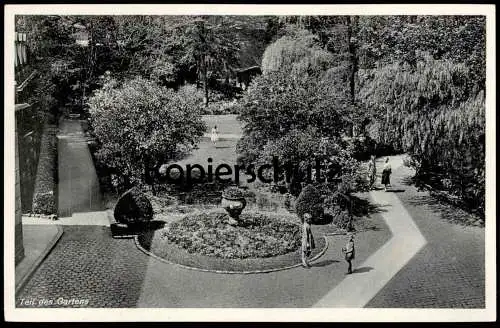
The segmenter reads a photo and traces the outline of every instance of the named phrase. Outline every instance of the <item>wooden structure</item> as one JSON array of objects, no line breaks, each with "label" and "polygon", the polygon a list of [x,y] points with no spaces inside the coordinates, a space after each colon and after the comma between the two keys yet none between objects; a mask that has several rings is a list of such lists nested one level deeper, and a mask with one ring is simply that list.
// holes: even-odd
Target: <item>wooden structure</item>
[{"label": "wooden structure", "polygon": [[255,76],[263,74],[262,73],[260,66],[254,66],[243,69],[235,70],[238,86],[244,90],[246,90],[251,81]]}]

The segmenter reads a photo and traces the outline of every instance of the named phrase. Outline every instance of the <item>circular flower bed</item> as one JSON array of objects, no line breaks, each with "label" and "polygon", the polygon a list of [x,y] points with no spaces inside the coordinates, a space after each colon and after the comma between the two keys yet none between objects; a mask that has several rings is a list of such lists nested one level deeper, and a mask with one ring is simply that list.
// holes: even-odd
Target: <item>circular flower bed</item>
[{"label": "circular flower bed", "polygon": [[226,213],[213,212],[189,215],[173,223],[162,231],[160,235],[166,242],[173,243],[191,253],[196,253],[204,255],[229,259],[261,258],[272,257],[289,253],[299,249],[301,241],[301,233],[299,225],[281,220],[261,213],[245,213],[240,216],[239,224],[235,226],[228,224],[229,218]]},{"label": "circular flower bed", "polygon": [[[254,212],[242,214],[237,226],[231,226],[227,215],[219,209],[215,210],[206,209],[202,214],[198,211],[188,213],[172,222],[168,226],[141,231],[136,238],[136,245],[142,251],[158,260],[173,264],[177,264],[189,269],[222,273],[258,273],[289,269],[301,265],[301,229],[296,216]],[[316,245],[310,257],[313,261],[324,254],[328,246],[321,227],[313,227]]]}]

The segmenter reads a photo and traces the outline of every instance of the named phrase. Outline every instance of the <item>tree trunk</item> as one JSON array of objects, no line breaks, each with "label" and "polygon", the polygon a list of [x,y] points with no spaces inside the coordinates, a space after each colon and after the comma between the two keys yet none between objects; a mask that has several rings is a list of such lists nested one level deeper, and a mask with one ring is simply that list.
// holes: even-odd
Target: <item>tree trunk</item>
[{"label": "tree trunk", "polygon": [[[350,90],[350,99],[352,104],[355,104],[356,97],[355,82],[356,76],[358,69],[358,59],[355,42],[353,41],[353,37],[357,23],[358,17],[356,16],[349,16],[348,21],[348,27],[347,32],[349,57],[351,62],[350,67],[351,67],[349,84]],[[351,135],[354,136],[355,132],[355,128],[354,123],[352,126]]]},{"label": "tree trunk", "polygon": [[358,68],[358,60],[356,50],[356,45],[352,38],[353,38],[354,30],[357,24],[357,16],[349,16],[348,21],[348,44],[349,56],[351,63],[350,86],[350,90],[351,100],[353,104],[355,101],[355,79]]},{"label": "tree trunk", "polygon": [[205,107],[208,106],[209,101],[208,86],[208,71],[207,66],[206,57],[204,54],[200,62],[200,70],[203,88],[204,96],[204,103]]},{"label": "tree trunk", "polygon": [[204,94],[204,102],[205,106],[208,106],[209,101],[208,86],[207,70],[206,67],[205,67],[203,75]]}]

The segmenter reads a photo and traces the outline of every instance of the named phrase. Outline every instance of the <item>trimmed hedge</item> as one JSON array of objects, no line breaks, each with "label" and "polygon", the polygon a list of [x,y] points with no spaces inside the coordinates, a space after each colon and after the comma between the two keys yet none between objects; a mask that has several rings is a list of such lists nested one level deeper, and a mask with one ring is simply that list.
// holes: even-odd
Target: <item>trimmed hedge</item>
[{"label": "trimmed hedge", "polygon": [[295,206],[295,210],[301,221],[303,221],[303,217],[306,212],[312,215],[313,224],[314,223],[321,219],[324,213],[323,203],[322,196],[318,189],[312,185],[308,185],[303,188],[296,201]]},{"label": "trimmed hedge", "polygon": [[124,224],[144,223],[153,220],[153,209],[151,203],[145,194],[140,191],[137,187],[133,187],[122,195],[115,206],[114,213],[114,217],[117,222]]},{"label": "trimmed hedge", "polygon": [[40,151],[33,197],[33,201],[32,212],[36,214],[57,214],[57,194],[56,190],[57,182],[57,127],[54,125],[46,125],[45,124],[40,147]]}]

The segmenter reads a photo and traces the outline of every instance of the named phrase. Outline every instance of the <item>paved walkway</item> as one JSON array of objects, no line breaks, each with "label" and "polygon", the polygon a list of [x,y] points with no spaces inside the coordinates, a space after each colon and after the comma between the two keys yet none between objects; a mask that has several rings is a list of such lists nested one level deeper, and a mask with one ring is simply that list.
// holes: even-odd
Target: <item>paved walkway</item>
[{"label": "paved walkway", "polygon": [[[349,275],[338,285],[318,302],[314,307],[334,307],[355,308],[364,307],[390,280],[399,270],[403,268],[420,249],[425,245],[426,241],[413,221],[411,217],[394,193],[379,191],[371,191],[370,196],[374,203],[385,208],[381,214],[394,236],[382,247],[359,266],[358,274]],[[397,169],[402,163],[402,157],[394,157],[391,162],[393,169]]]},{"label": "paved walkway", "polygon": [[[222,140],[231,139],[235,139],[237,140],[241,138],[241,135],[237,134],[230,134],[224,133],[226,134],[221,134],[219,133],[218,135],[221,141]],[[211,138],[211,134],[209,133],[205,133],[203,136],[207,138]]]},{"label": "paved walkway", "polygon": [[427,241],[426,245],[416,254],[404,268],[398,272],[366,306],[370,308],[390,307],[396,308],[485,308],[485,229],[480,227],[462,226],[447,221],[447,217],[467,216],[468,214],[452,206],[441,204],[429,196],[428,192],[420,192],[414,187],[405,185],[405,178],[412,175],[413,171],[405,166],[394,171],[392,179],[397,185],[404,186],[406,192],[396,194],[416,224]]},{"label": "paved walkway", "polygon": [[[297,268],[290,270],[265,274],[247,275],[225,275],[188,270],[166,263],[160,262],[138,250],[133,240],[117,240],[111,238],[108,224],[100,211],[99,212],[74,213],[72,217],[64,217],[57,221],[44,221],[48,224],[64,224],[64,235],[53,251],[40,267],[18,297],[44,297],[48,298],[61,297],[70,298],[75,296],[88,299],[91,307],[310,307],[333,286],[345,278],[346,264],[340,251],[345,241],[345,236],[329,237],[329,248],[324,256],[314,263],[311,269]],[[362,262],[375,250],[382,246],[391,235],[379,215],[372,218],[376,231],[365,231],[358,234],[357,261]],[[195,151],[186,161],[205,161],[209,157],[213,157],[214,161],[235,163],[234,142],[232,138],[216,148],[211,145],[208,140],[203,140],[199,150]],[[214,120],[223,134],[237,134],[230,119],[208,118]],[[38,223],[43,219],[31,218],[24,218],[24,223]],[[314,227],[315,236],[321,236],[320,227]],[[79,150],[85,153],[84,147]]]},{"label": "paved walkway", "polygon": [[75,212],[82,212],[97,211],[102,209],[102,203],[99,188],[99,183],[87,142],[82,129],[80,121],[74,120],[63,120],[60,124],[58,138],[58,172],[59,176],[58,197],[58,215],[62,217],[69,217]]},{"label": "paved walkway", "polygon": [[[426,210],[425,203],[413,187],[405,187],[406,191],[398,194],[375,191],[369,195],[387,211],[381,213],[384,220],[375,215],[380,231],[365,231],[357,234],[357,257],[354,264],[354,274],[345,277],[346,265],[340,250],[345,242],[345,237],[329,237],[330,246],[326,254],[309,269],[297,268],[285,271],[253,275],[225,275],[188,270],[148,257],[136,248],[133,239],[113,240],[101,212],[92,212],[61,219],[65,232],[60,241],[17,298],[77,298],[89,300],[85,307],[322,307],[476,307],[484,306],[484,229],[463,228],[442,221],[437,209]],[[73,122],[66,122],[62,140],[70,140],[61,147],[70,172],[82,172],[81,177],[93,172],[93,166],[83,165],[89,158],[88,148],[81,147],[81,127],[72,126]],[[207,158],[215,150],[222,160],[231,160],[226,155],[234,149],[231,141],[227,148],[202,148],[188,160]],[[82,194],[84,204],[89,204],[89,198],[85,198],[85,177],[75,188],[59,189],[67,192],[61,199],[72,210],[72,195]],[[411,172],[401,166],[402,157],[391,159],[393,167],[393,179],[396,185],[402,185],[403,178],[410,176]],[[386,243],[389,232],[383,221],[389,225],[394,236]],[[74,149],[80,149],[73,159],[67,156]],[[218,121],[221,132],[234,133],[223,128],[223,124]],[[78,131],[73,138],[69,131]],[[320,228],[314,226],[316,235]],[[76,224],[87,221],[88,225]],[[31,218],[24,218],[27,224]]]},{"label": "paved walkway", "polygon": [[36,267],[48,253],[55,244],[62,234],[62,229],[56,226],[44,226],[36,225],[24,226],[23,224],[23,235],[24,257],[20,263],[15,266],[15,281],[16,291],[26,281],[33,272]]},{"label": "paved walkway", "polygon": [[75,213],[70,217],[60,217],[56,220],[52,220],[45,218],[23,216],[22,221],[23,225],[80,225],[103,226],[110,226],[110,222],[106,211],[96,211],[92,212],[87,212]]},{"label": "paved walkway", "polygon": [[[329,237],[330,245],[325,256],[316,261],[310,269],[298,268],[273,273],[244,275],[240,274],[227,275],[189,270],[157,260],[142,253],[136,246],[132,239],[111,239],[109,227],[102,226],[66,225],[61,239],[17,297],[18,302],[21,298],[38,298],[56,299],[60,297],[85,299],[89,301],[86,307],[192,307],[196,308],[233,307],[267,308],[272,307],[310,307],[333,286],[344,279],[347,267],[339,250],[345,242],[345,236]],[[366,231],[359,234],[358,261],[363,262],[376,249],[384,245],[388,233],[382,223],[378,231]],[[315,230],[316,236],[320,233]]]}]

